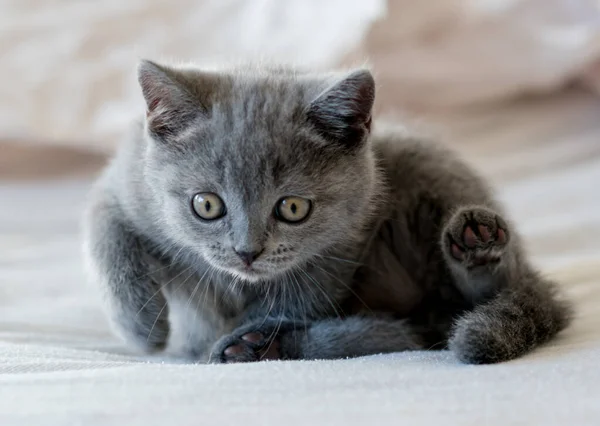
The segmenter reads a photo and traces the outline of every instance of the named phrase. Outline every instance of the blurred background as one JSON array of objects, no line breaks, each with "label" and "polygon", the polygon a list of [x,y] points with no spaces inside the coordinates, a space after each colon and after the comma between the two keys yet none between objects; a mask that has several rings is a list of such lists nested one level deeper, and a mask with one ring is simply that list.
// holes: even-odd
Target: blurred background
[{"label": "blurred background", "polygon": [[401,113],[432,124],[446,124],[449,114],[469,108],[479,111],[484,107],[532,95],[555,96],[573,85],[595,96],[600,88],[600,4],[599,0],[301,0],[106,0],[99,2],[72,0],[0,0],[0,140],[11,144],[74,147],[101,152],[110,152],[127,131],[130,121],[144,110],[135,79],[135,66],[140,57],[179,62],[194,62],[203,67],[262,58],[316,68],[370,64],[378,78],[378,111],[383,114]]}]

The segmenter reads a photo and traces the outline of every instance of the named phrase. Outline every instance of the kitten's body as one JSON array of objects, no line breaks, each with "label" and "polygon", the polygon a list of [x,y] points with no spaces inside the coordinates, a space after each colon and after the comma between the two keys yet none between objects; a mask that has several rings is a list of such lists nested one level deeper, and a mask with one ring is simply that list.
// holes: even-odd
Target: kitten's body
[{"label": "kitten's body", "polygon": [[[106,291],[113,319],[128,340],[146,349],[164,348],[170,332],[183,356],[218,362],[258,360],[262,357],[294,359],[336,358],[413,349],[451,347],[463,361],[477,363],[503,361],[520,355],[559,332],[568,322],[568,305],[556,299],[554,284],[540,278],[523,257],[515,230],[505,223],[500,209],[482,180],[445,148],[389,130],[369,129],[373,90],[371,75],[363,71],[342,77],[290,73],[286,71],[220,75],[168,69],[145,63],[140,70],[140,80],[149,108],[146,129],[140,128],[122,149],[97,186],[87,220],[86,253],[92,276]],[[284,225],[272,217],[272,205],[287,194],[313,199],[314,210],[304,223]],[[229,207],[220,223],[204,223],[193,216],[188,203],[195,192],[217,192]],[[232,246],[262,250],[254,272],[237,266]]]}]

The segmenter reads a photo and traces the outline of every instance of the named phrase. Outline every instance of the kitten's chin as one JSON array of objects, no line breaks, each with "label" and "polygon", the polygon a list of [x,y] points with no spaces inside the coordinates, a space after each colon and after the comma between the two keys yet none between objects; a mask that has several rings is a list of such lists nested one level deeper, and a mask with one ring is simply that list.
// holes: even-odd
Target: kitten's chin
[{"label": "kitten's chin", "polygon": [[256,271],[252,270],[239,270],[229,270],[229,273],[233,275],[233,276],[242,280],[249,283],[257,283],[264,280],[268,278],[265,274],[262,274]]},{"label": "kitten's chin", "polygon": [[215,262],[209,261],[209,264],[218,270],[229,275],[234,279],[239,280],[244,283],[253,284],[264,283],[276,280],[284,275],[293,268],[290,264],[288,267],[282,268],[272,269],[259,264],[248,267],[241,267],[237,265],[234,266],[230,265],[225,265],[219,262]]},{"label": "kitten's chin", "polygon": [[249,268],[251,269],[245,268],[243,269],[237,268],[233,269],[226,269],[226,273],[227,272],[235,278],[239,279],[249,284],[263,283],[271,281],[284,274],[286,270],[276,271],[263,271],[259,269]]},{"label": "kitten's chin", "polygon": [[229,275],[233,278],[249,284],[253,284],[270,280],[274,275],[274,274],[267,272],[254,268],[235,268],[227,267],[220,265],[214,265],[216,268]]}]

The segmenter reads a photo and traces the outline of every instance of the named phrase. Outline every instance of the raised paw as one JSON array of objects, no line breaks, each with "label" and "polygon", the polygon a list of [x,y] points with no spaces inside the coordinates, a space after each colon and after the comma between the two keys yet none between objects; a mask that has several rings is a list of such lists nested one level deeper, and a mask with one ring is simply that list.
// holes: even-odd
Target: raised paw
[{"label": "raised paw", "polygon": [[498,214],[485,208],[475,207],[460,210],[450,219],[444,231],[444,248],[451,259],[462,264],[469,269],[477,267],[496,264],[500,262],[506,246],[509,241],[509,234],[506,223]]},{"label": "raised paw", "polygon": [[272,322],[260,323],[243,326],[235,330],[230,334],[223,337],[214,344],[209,359],[209,363],[228,363],[251,362],[266,360],[278,360],[284,358],[281,349],[281,339],[282,334],[291,330],[294,328],[291,323],[279,322]]}]

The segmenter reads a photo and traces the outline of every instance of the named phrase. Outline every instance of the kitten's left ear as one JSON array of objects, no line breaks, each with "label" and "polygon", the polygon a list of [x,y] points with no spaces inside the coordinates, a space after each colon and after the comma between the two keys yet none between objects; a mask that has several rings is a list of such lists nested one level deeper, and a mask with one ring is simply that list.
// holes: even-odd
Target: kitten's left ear
[{"label": "kitten's left ear", "polygon": [[201,113],[201,106],[198,100],[193,97],[179,77],[177,71],[144,59],[138,66],[138,79],[147,107],[147,124],[149,133],[153,136],[163,140],[175,135],[184,128],[196,117]]},{"label": "kitten's left ear", "polygon": [[363,142],[370,130],[372,109],[375,96],[375,84],[372,74],[367,70],[358,70],[351,73],[347,77],[333,85],[311,102],[307,115],[309,120],[320,134],[327,139],[336,141],[349,148],[357,146]]}]

